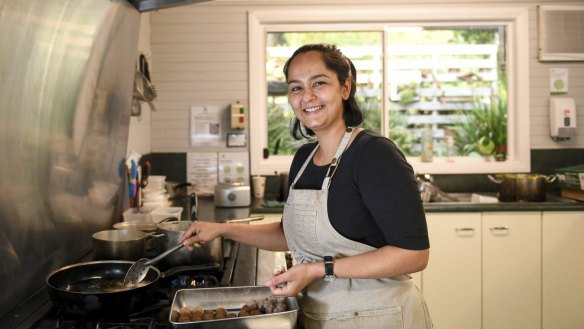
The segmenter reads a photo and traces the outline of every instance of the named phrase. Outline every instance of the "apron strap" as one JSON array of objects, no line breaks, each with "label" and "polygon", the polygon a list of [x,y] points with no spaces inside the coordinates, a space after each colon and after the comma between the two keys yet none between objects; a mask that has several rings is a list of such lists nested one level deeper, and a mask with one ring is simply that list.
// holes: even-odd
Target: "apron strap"
[{"label": "apron strap", "polygon": [[[322,189],[329,189],[330,181],[334,174],[340,162],[341,155],[345,150],[350,140],[354,127],[348,127],[337,149],[334,157],[331,162],[331,164],[328,169],[322,184]],[[300,177],[318,149],[320,144],[317,144],[313,150],[307,158],[302,166],[298,172],[294,180],[290,186],[290,188],[293,188]]]},{"label": "apron strap", "polygon": [[331,164],[328,169],[322,184],[322,190],[329,188],[331,179],[332,179],[340,162],[341,157],[347,146],[350,140],[354,127],[348,127],[337,149],[334,157],[331,162]]},{"label": "apron strap", "polygon": [[319,144],[317,144],[313,150],[307,158],[301,168],[298,172],[294,180],[290,186],[291,188],[295,186],[296,183],[301,176],[307,166],[309,162],[313,157],[314,153],[315,154],[319,147]]}]

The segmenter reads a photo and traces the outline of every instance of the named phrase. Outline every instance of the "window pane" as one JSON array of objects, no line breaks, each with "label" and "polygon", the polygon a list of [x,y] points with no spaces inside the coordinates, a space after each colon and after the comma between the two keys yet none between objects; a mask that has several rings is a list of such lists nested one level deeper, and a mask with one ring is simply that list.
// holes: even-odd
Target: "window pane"
[{"label": "window pane", "polygon": [[286,61],[298,47],[310,43],[326,42],[337,45],[347,57],[352,60],[357,70],[357,85],[356,98],[364,112],[365,120],[364,127],[377,131],[381,131],[382,85],[383,70],[382,49],[383,32],[328,32],[271,32],[267,34],[266,71],[266,76],[268,87],[267,103],[268,117],[268,145],[270,155],[292,155],[304,141],[297,141],[292,138],[290,132],[290,125],[294,115],[287,102],[287,87],[282,69]]},{"label": "window pane", "polygon": [[505,50],[505,26],[486,26],[442,27],[411,27],[387,28],[386,33],[387,42],[386,55],[387,65],[389,137],[397,143],[407,156],[420,156],[423,149],[421,140],[424,131],[432,130],[434,156],[446,157],[463,156],[486,156],[504,160],[507,141],[507,112]]}]

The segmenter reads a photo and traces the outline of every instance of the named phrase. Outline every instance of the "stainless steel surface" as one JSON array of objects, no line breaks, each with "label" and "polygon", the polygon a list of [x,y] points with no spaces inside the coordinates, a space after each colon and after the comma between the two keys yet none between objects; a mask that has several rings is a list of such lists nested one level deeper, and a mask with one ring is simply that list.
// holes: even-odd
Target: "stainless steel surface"
[{"label": "stainless steel surface", "polygon": [[256,282],[260,285],[264,285],[274,274],[275,270],[283,268],[287,269],[286,256],[285,252],[275,252],[259,249],[258,250],[257,259],[257,263]]},{"label": "stainless steel surface", "polygon": [[549,176],[537,174],[497,174],[496,176],[488,175],[489,180],[499,185],[498,197],[500,201],[506,201],[515,202],[513,201],[527,202],[532,201],[541,202],[546,200],[546,183],[553,183],[557,177],[554,175]]},{"label": "stainless steel surface", "polygon": [[245,287],[211,288],[199,289],[186,289],[177,291],[171,306],[170,318],[170,322],[174,328],[193,328],[216,329],[240,329],[249,328],[260,329],[264,328],[268,329],[290,329],[295,328],[297,320],[298,310],[298,305],[296,299],[292,297],[286,297],[285,302],[288,307],[288,311],[284,312],[245,317],[232,318],[202,321],[198,322],[177,322],[181,308],[186,306],[191,307],[200,306],[204,309],[216,309],[223,306],[227,311],[237,313],[245,303],[252,299],[260,300],[270,296],[270,291],[268,287],[262,286],[247,286]]},{"label": "stainless steel surface", "polygon": [[[162,263],[169,267],[193,265],[212,263],[223,263],[223,247],[222,239],[220,237],[202,244],[200,248],[195,248],[191,251],[185,248],[176,252],[165,258]],[[166,235],[160,240],[161,250],[165,251],[172,248],[179,244],[180,239],[184,233],[191,225],[192,221],[176,221],[172,222],[166,222],[158,224],[158,232]]]},{"label": "stainless steel surface", "polygon": [[144,232],[136,230],[121,230],[115,229],[96,232],[92,235],[93,243],[93,254],[95,260],[124,260],[135,261],[145,256],[146,248],[146,242],[153,237]]},{"label": "stainless steel surface", "polygon": [[156,231],[156,223],[136,222],[120,222],[113,225],[114,228],[120,230],[128,230],[126,229],[134,230],[138,230],[144,232],[152,232]]},{"label": "stainless steel surface", "polygon": [[426,174],[421,176],[417,176],[416,179],[418,183],[418,187],[423,203],[434,202],[439,199],[440,200],[446,200],[454,202],[458,201],[457,199],[444,192],[434,184],[434,178],[430,175]]},{"label": "stainless steel surface", "polygon": [[221,183],[216,185],[214,191],[214,195],[215,205],[218,207],[248,207],[251,203],[251,191],[249,185]]},{"label": "stainless steel surface", "polygon": [[0,51],[0,75],[2,82],[0,93],[0,169],[0,315],[6,313],[44,286],[44,277],[52,270],[79,260],[91,250],[91,233],[110,227],[121,213],[117,164],[126,153],[133,82],[139,30],[139,12],[124,0],[65,1],[61,0],[28,1],[3,0],[0,5],[0,30],[3,36]]},{"label": "stainless steel surface", "polygon": [[131,3],[141,12],[156,10],[189,4],[192,4],[209,1],[211,0],[127,0]]}]

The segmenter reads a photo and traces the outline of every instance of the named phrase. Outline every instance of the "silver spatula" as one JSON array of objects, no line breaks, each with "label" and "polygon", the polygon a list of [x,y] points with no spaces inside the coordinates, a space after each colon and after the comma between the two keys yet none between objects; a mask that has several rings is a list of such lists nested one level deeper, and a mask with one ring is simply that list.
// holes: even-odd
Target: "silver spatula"
[{"label": "silver spatula", "polygon": [[148,271],[151,265],[156,263],[170,254],[178,250],[184,246],[183,244],[179,244],[156,257],[152,259],[142,258],[137,261],[130,267],[125,276],[124,281],[124,286],[132,286],[137,284],[145,278]]}]

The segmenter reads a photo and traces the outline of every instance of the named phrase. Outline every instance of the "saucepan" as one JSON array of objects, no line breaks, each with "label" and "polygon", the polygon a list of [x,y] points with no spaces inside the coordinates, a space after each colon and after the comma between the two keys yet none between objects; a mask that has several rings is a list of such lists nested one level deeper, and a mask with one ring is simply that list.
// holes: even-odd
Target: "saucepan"
[{"label": "saucepan", "polygon": [[546,183],[551,183],[555,181],[556,177],[555,175],[545,176],[547,175],[533,174],[498,174],[494,176],[488,174],[488,178],[493,182],[499,185],[498,197],[499,201],[508,202],[520,201],[535,202],[541,202],[546,200]]},{"label": "saucepan", "polygon": [[[185,248],[177,251],[166,257],[161,261],[160,266],[170,267],[194,265],[212,263],[216,263],[223,264],[224,257],[223,252],[223,239],[218,237],[195,248],[191,251]],[[157,232],[165,235],[160,242],[162,252],[170,249],[174,247],[178,244],[180,239],[193,222],[191,221],[166,221],[157,225]],[[261,220],[265,217],[262,216],[227,220],[223,222],[235,223],[239,222],[243,223],[252,221]]]},{"label": "saucepan", "polygon": [[124,222],[120,222],[113,225],[114,228],[120,230],[136,230],[148,233],[151,232],[155,232],[157,228],[156,223],[145,222],[137,221],[126,221]]},{"label": "saucepan", "polygon": [[49,297],[54,304],[67,313],[92,318],[104,319],[129,314],[142,308],[150,300],[155,289],[161,279],[183,271],[220,269],[220,264],[209,264],[188,267],[161,272],[155,267],[150,267],[144,280],[138,284],[127,288],[123,282],[127,271],[134,262],[130,261],[92,261],[69,265],[51,272],[46,278],[46,285]]},{"label": "saucepan", "polygon": [[93,241],[93,254],[95,260],[137,260],[144,257],[147,251],[158,248],[156,244],[152,242],[156,238],[161,238],[162,235],[154,233],[147,233],[142,231],[131,229],[117,229],[113,230],[108,230],[97,232],[92,235]]}]

